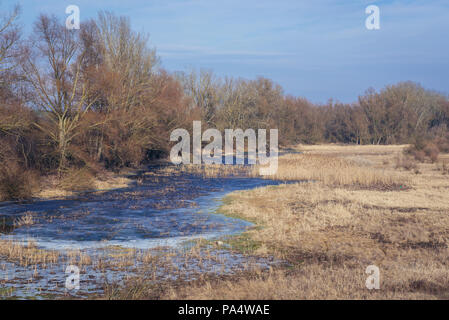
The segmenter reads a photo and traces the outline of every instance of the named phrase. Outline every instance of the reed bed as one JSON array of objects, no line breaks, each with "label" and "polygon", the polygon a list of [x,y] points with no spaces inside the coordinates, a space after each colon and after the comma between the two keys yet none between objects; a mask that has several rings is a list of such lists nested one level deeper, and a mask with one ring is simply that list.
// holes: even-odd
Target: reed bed
[{"label": "reed bed", "polygon": [[56,251],[47,250],[39,249],[33,241],[31,240],[24,244],[9,240],[0,240],[0,256],[4,258],[9,261],[13,261],[17,263],[22,266],[26,267],[39,264],[44,266],[50,264],[56,264],[59,260],[60,254]]},{"label": "reed bed", "polygon": [[[263,177],[267,178],[281,180],[296,180],[319,181],[328,186],[339,187],[368,188],[379,189],[400,189],[406,186],[408,179],[391,173],[384,170],[364,165],[359,162],[330,155],[312,154],[289,154],[279,158],[278,169],[274,175]],[[253,170],[253,175],[258,175],[259,166],[255,166]]]}]

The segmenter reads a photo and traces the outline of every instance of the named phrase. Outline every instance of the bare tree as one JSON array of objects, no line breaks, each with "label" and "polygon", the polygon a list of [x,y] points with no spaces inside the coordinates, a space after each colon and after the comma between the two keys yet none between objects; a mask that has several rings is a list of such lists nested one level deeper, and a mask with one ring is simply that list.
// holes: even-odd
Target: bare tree
[{"label": "bare tree", "polygon": [[15,96],[12,91],[17,79],[17,77],[14,72],[15,63],[18,52],[18,45],[20,38],[20,29],[17,23],[20,10],[19,6],[15,6],[10,13],[0,14],[0,104],[9,104],[16,101]]},{"label": "bare tree", "polygon": [[151,88],[151,78],[158,63],[158,59],[156,55],[156,50],[148,48],[148,36],[132,30],[128,18],[115,15],[109,12],[100,12],[97,21],[99,44],[101,47],[103,63],[109,70],[113,70],[118,88],[115,92],[111,92],[108,96],[110,109],[123,108],[128,109],[140,103],[139,100],[144,92]]},{"label": "bare tree", "polygon": [[93,104],[93,100],[88,101],[89,93],[89,80],[82,76],[81,67],[86,53],[80,50],[77,30],[69,30],[53,16],[41,15],[35,24],[34,33],[22,59],[21,64],[23,73],[34,92],[32,104],[43,111],[48,121],[34,124],[47,134],[56,146],[59,159],[58,173],[61,175],[66,167],[69,146],[71,142],[79,133],[78,127],[81,119]]},{"label": "bare tree", "polygon": [[183,85],[185,94],[191,98],[192,102],[191,108],[198,107],[201,114],[201,118],[209,127],[213,127],[216,123],[217,109],[219,108],[220,98],[220,88],[221,84],[211,71],[201,70],[198,74],[196,71],[192,70],[189,74],[181,73],[177,75]]},{"label": "bare tree", "polygon": [[255,87],[251,85],[251,83],[242,79],[226,78],[220,90],[220,124],[219,128],[223,130],[226,128],[230,128],[234,129],[237,128],[246,129],[252,127],[251,123],[254,115],[256,114],[257,104],[257,92]]},{"label": "bare tree", "polygon": [[[113,150],[120,148],[112,139],[105,139],[106,134],[118,136],[111,126],[116,125],[121,117],[123,121],[120,125],[136,132],[136,128],[140,128],[142,121],[148,127],[146,132],[150,134],[153,126],[157,121],[157,117],[149,110],[140,116],[136,116],[137,109],[150,108],[164,90],[166,82],[161,81],[162,77],[158,77],[155,70],[158,64],[158,60],[155,50],[148,47],[148,36],[132,30],[128,18],[115,15],[109,12],[100,12],[97,19],[89,22],[83,30],[81,36],[86,55],[85,64],[82,69],[92,83],[92,88],[91,92],[95,92],[95,100],[94,109],[102,114],[102,121],[97,125],[93,134],[95,138],[96,159],[100,160],[105,154],[105,149],[109,148],[108,154],[119,153]],[[149,145],[157,138],[153,136],[147,136]]]},{"label": "bare tree", "polygon": [[15,46],[20,38],[20,34],[19,29],[16,23],[20,10],[20,6],[15,6],[13,10],[8,14],[6,16],[0,17],[0,72],[3,72],[11,68],[12,68],[11,63],[16,53]]}]

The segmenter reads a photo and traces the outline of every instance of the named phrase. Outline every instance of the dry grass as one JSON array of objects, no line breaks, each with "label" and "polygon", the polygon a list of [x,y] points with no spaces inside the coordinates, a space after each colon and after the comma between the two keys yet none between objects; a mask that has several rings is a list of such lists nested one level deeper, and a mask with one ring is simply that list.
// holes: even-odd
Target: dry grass
[{"label": "dry grass", "polygon": [[76,185],[70,186],[74,182],[70,182],[70,178],[66,177],[65,180],[65,184],[61,185],[60,181],[54,176],[52,176],[45,178],[42,184],[42,189],[34,195],[39,198],[46,199],[60,198],[73,195],[77,191],[89,190],[100,191],[106,191],[114,189],[125,188],[129,186],[132,182],[132,180],[121,175],[108,172],[98,174],[96,177],[91,177],[87,179],[87,183],[82,183],[82,185]]},{"label": "dry grass", "polygon": [[132,180],[123,176],[110,173],[106,173],[108,174],[100,175],[93,180],[94,189],[97,190],[105,191],[115,189],[125,188],[129,186],[131,184]]},{"label": "dry grass", "polygon": [[49,264],[57,264],[59,257],[59,253],[56,251],[51,251],[47,250],[39,249],[34,242],[30,240],[25,244],[21,244],[17,242],[6,240],[0,240],[0,256],[8,261],[12,261],[17,263],[22,266],[27,267],[40,265],[45,266]]},{"label": "dry grass", "polygon": [[[259,243],[261,247],[255,253],[271,254],[290,262],[291,267],[286,269],[279,268],[268,274],[255,274],[251,276],[226,280],[216,279],[196,283],[192,286],[171,288],[164,297],[168,299],[390,299],[449,299],[449,196],[449,180],[434,163],[420,166],[422,173],[417,177],[413,172],[395,169],[394,160],[404,147],[353,147],[319,146],[308,150],[305,159],[327,165],[323,157],[324,153],[333,160],[357,161],[360,169],[379,170],[393,179],[407,179],[413,188],[399,191],[389,191],[375,188],[355,189],[348,185],[346,174],[335,174],[337,178],[327,177],[328,167],[322,171],[314,164],[299,162],[318,172],[308,173],[301,168],[297,171],[304,175],[319,181],[262,188],[249,191],[233,193],[221,210],[225,213],[255,221],[261,226],[248,232],[250,239]],[[365,287],[366,267],[372,264],[379,266],[381,275],[381,290],[369,290]],[[290,167],[295,163],[292,156],[287,163]],[[337,168],[346,170],[345,163],[339,164]],[[354,178],[355,183],[361,183],[360,178]]]},{"label": "dry grass", "polygon": [[[442,269],[429,272],[425,270],[417,274],[411,270],[404,269],[395,274],[389,274],[387,278],[381,278],[383,287],[379,290],[367,290],[364,285],[367,275],[361,270],[349,267],[325,266],[317,263],[305,265],[301,268],[289,271],[281,270],[268,273],[252,273],[227,279],[214,279],[202,281],[197,281],[188,286],[173,286],[166,288],[162,294],[162,299],[231,300],[277,300],[336,299],[431,299],[439,298],[448,300],[447,281],[443,283],[438,282],[445,276],[446,270]],[[406,296],[396,291],[407,292]]]},{"label": "dry grass", "polygon": [[14,227],[29,226],[34,224],[33,212],[25,212],[23,215],[18,218],[15,219],[14,223]]},{"label": "dry grass", "polygon": [[0,260],[4,260],[15,263],[19,265],[30,269],[43,268],[53,265],[68,264],[74,264],[80,267],[92,264],[92,260],[90,256],[79,250],[66,250],[63,254],[56,250],[48,250],[39,248],[33,240],[29,238],[29,240],[21,242],[10,240],[0,240]]},{"label": "dry grass", "polygon": [[[263,176],[266,178],[284,180],[295,180],[318,181],[328,186],[336,187],[349,186],[353,188],[372,188],[386,190],[399,189],[403,188],[409,183],[409,179],[394,172],[389,171],[384,168],[376,168],[371,165],[370,161],[361,157],[360,154],[366,154],[373,149],[370,149],[358,147],[359,153],[355,152],[350,156],[342,157],[341,154],[348,151],[347,147],[340,147],[343,149],[331,154],[329,152],[321,153],[310,151],[304,151],[304,154],[291,154],[280,157],[277,171],[274,175],[268,176]],[[257,176],[259,169],[256,165],[252,174]]]},{"label": "dry grass", "polygon": [[82,168],[80,169],[68,169],[61,180],[59,182],[59,187],[64,190],[69,191],[87,191],[93,189],[94,181],[94,177],[92,173],[86,168]]},{"label": "dry grass", "polygon": [[381,156],[390,155],[398,152],[402,152],[411,145],[352,145],[330,144],[322,144],[320,145],[299,145],[295,147],[296,150],[308,153],[320,154],[324,154],[335,155],[345,157],[350,156],[350,157],[358,155],[365,156]]}]

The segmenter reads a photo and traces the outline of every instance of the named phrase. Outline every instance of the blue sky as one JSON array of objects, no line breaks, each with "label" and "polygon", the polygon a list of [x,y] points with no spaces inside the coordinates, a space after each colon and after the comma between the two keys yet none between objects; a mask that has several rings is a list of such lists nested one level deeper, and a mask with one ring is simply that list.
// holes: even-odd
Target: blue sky
[{"label": "blue sky", "polygon": [[[129,0],[66,0],[0,0],[2,11],[16,3],[20,3],[22,7],[21,22],[27,33],[31,30],[32,23],[40,12],[55,14],[65,20],[65,7],[71,4],[80,6],[81,21],[95,16],[98,10],[108,10],[120,15],[130,16],[133,29],[149,33],[151,46],[156,47],[164,68],[170,71],[197,69],[210,69],[220,76],[227,75],[252,79],[261,76],[270,78],[281,85],[287,94],[306,97],[314,102],[326,102],[329,98],[344,102],[352,102],[369,87],[379,89],[386,85],[406,80],[417,81],[425,87],[449,94],[449,0],[364,1],[312,0],[307,1],[293,0]],[[380,30],[366,30],[365,25],[365,9],[370,3],[380,7]]]}]

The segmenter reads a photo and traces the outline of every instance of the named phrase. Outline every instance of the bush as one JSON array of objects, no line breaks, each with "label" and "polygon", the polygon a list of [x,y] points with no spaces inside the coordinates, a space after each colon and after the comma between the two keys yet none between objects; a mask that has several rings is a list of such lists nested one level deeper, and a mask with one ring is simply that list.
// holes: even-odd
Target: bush
[{"label": "bush", "polygon": [[436,137],[436,138],[424,140],[423,138],[415,139],[415,142],[404,152],[413,156],[416,160],[420,162],[424,162],[428,160],[433,163],[437,162],[439,157],[439,152],[447,152],[449,147],[449,143],[447,139],[440,137]]},{"label": "bush", "polygon": [[72,191],[85,191],[94,189],[94,178],[92,173],[86,168],[76,169],[72,168],[67,170],[60,182],[59,185],[63,190]]},{"label": "bush", "polygon": [[22,200],[31,198],[34,190],[38,188],[39,184],[39,177],[34,171],[26,170],[16,162],[12,161],[8,161],[1,164],[0,167],[0,201],[15,200]]},{"label": "bush", "polygon": [[449,134],[445,136],[447,137],[439,137],[434,140],[436,141],[434,141],[440,152],[445,153],[449,153]]},{"label": "bush", "polygon": [[408,171],[413,170],[418,170],[418,166],[417,165],[411,158],[407,157],[399,157],[399,155],[396,159],[396,163],[395,168],[398,169],[402,168]]},{"label": "bush", "polygon": [[442,164],[442,173],[443,175],[448,174],[449,174],[449,167],[447,163],[447,161],[444,161]]},{"label": "bush", "polygon": [[438,159],[439,153],[439,149],[434,143],[430,142],[425,146],[424,151],[425,155],[429,158],[432,163],[436,162]]},{"label": "bush", "polygon": [[419,161],[420,162],[424,162],[425,160],[426,155],[425,155],[424,151],[420,150],[417,150],[413,152],[413,153],[415,160]]}]

